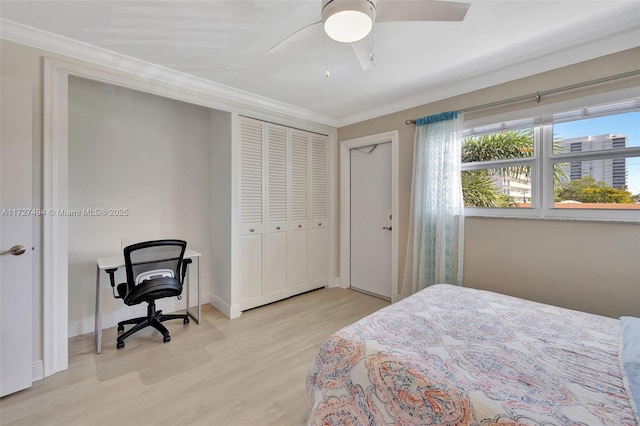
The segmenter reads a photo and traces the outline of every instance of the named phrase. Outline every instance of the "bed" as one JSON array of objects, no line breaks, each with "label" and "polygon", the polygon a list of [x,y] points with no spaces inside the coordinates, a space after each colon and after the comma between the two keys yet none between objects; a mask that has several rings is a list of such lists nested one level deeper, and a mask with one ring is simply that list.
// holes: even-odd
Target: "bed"
[{"label": "bed", "polygon": [[336,332],[322,345],[313,362],[307,378],[307,389],[312,401],[309,423],[313,425],[583,425],[639,425],[637,406],[640,400],[640,319],[628,317],[618,320],[537,303],[490,292],[438,283]]}]

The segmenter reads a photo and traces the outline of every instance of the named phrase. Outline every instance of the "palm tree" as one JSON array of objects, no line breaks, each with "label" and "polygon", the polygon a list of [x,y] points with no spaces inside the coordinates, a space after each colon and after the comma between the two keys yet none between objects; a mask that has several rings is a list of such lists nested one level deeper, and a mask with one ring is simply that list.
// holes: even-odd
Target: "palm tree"
[{"label": "palm tree", "polygon": [[495,182],[488,170],[475,170],[471,171],[462,171],[462,184],[464,201],[465,207],[509,207],[512,201],[504,195],[500,194]]},{"label": "palm tree", "polygon": [[[467,138],[463,140],[461,157],[462,163],[531,157],[533,153],[533,130],[518,130],[506,131]],[[500,193],[495,178],[495,176],[520,178],[530,176],[530,166],[514,166],[504,168],[475,170],[462,172],[462,187],[465,206],[470,207],[507,207],[515,205],[514,199]]]},{"label": "palm tree", "polygon": [[533,156],[533,132],[530,128],[525,130],[517,130],[505,131],[466,138],[463,142],[462,149],[462,162],[479,162],[484,161],[508,159],[529,157]]},{"label": "palm tree", "polygon": [[[470,137],[463,140],[461,157],[462,163],[533,157],[534,152],[533,129],[504,131],[496,133]],[[496,181],[496,177],[520,179],[529,177],[531,170],[529,165],[498,168],[474,170],[462,172],[462,187],[465,206],[470,207],[511,207],[516,206],[515,201],[510,197],[500,193]],[[559,187],[567,178],[566,171],[560,163],[554,163],[554,186]],[[559,149],[557,142],[554,138],[554,152]]]}]

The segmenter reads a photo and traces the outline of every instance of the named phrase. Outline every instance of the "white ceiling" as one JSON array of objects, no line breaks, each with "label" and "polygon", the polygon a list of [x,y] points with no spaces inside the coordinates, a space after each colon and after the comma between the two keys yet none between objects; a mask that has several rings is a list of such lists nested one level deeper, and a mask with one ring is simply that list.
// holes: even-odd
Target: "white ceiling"
[{"label": "white ceiling", "polygon": [[[319,20],[321,0],[270,1],[11,1],[1,0],[0,15],[3,19],[56,34],[248,92],[322,115],[341,125],[384,114],[611,53],[640,46],[640,1],[508,1],[466,0],[471,6],[464,22],[379,23],[374,28],[375,66],[367,71],[361,69],[349,46],[327,40],[322,31],[277,53],[267,53],[272,46],[304,25]],[[331,78],[324,77],[328,61]]]}]

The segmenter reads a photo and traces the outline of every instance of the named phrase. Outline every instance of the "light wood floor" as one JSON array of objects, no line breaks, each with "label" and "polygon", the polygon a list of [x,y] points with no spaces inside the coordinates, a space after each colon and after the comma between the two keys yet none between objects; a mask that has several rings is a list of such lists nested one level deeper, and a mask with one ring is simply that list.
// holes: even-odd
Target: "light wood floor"
[{"label": "light wood floor", "polygon": [[387,305],[386,301],[350,290],[333,288],[319,290],[246,312],[239,319],[229,320],[210,305],[203,306],[203,322],[200,326],[193,321],[185,327],[180,320],[166,322],[173,340],[164,345],[160,334],[154,330],[145,330],[127,339],[125,348],[119,351],[115,349],[116,328],[105,330],[102,355],[94,355],[91,335],[78,336],[69,340],[69,369],[35,383],[31,388],[0,400],[0,424],[5,425],[238,425],[300,425],[306,423],[310,405],[305,386],[306,375],[315,354],[324,340],[333,332]]}]

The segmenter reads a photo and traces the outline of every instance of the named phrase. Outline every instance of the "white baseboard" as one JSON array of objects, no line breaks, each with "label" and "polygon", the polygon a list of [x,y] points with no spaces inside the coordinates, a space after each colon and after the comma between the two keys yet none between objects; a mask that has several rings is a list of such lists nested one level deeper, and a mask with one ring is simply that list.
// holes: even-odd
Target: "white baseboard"
[{"label": "white baseboard", "polygon": [[39,361],[34,361],[32,365],[32,382],[35,382],[43,379],[44,377],[44,367],[43,360],[37,360]]},{"label": "white baseboard", "polygon": [[242,311],[240,305],[232,305],[230,311],[229,319],[234,319],[240,317],[242,313]]},{"label": "white baseboard", "polygon": [[230,319],[234,319],[240,317],[242,313],[240,305],[230,305],[225,301],[219,297],[212,293],[209,293],[209,301],[211,305],[212,305]]}]

